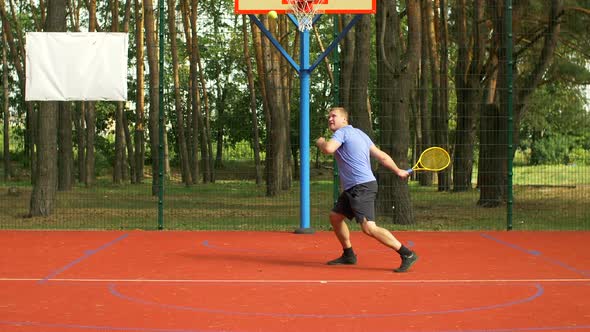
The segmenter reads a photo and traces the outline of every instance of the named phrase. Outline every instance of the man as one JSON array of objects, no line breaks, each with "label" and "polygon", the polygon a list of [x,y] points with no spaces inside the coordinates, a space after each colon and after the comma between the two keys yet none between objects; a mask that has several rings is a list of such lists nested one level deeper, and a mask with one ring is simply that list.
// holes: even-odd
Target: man
[{"label": "man", "polygon": [[338,165],[342,192],[330,214],[330,222],[337,237],[343,248],[343,253],[341,257],[327,262],[328,265],[356,264],[357,258],[352,248],[349,229],[344,219],[350,219],[354,217],[364,233],[374,238],[384,245],[395,250],[401,256],[401,265],[393,271],[398,272],[406,272],[417,261],[418,257],[416,253],[406,247],[387,230],[376,225],[375,220],[375,201],[378,187],[376,179],[371,169],[370,156],[374,157],[385,167],[403,179],[409,178],[409,173],[399,168],[389,155],[376,147],[368,136],[360,130],[348,124],[348,113],[343,107],[335,107],[330,110],[328,118],[329,129],[333,132],[331,139],[327,140],[321,136],[315,143],[324,154],[334,154]]}]

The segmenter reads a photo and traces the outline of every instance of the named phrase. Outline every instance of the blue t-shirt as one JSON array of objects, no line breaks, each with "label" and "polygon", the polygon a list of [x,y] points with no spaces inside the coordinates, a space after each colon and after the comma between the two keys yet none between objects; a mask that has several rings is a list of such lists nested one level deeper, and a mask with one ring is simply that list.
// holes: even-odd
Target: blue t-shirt
[{"label": "blue t-shirt", "polygon": [[358,184],[374,181],[377,181],[371,169],[370,156],[370,148],[373,144],[370,138],[361,130],[348,125],[339,129],[334,133],[331,138],[343,144],[335,151],[335,156],[338,165],[340,180],[343,190],[346,190]]}]

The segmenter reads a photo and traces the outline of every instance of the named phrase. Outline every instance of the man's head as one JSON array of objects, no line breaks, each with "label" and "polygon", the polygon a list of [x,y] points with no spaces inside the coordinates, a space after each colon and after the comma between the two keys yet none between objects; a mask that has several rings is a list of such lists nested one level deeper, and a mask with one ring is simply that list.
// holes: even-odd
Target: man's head
[{"label": "man's head", "polygon": [[333,132],[334,132],[343,127],[348,125],[348,113],[345,108],[341,107],[335,107],[331,108],[329,113],[328,118],[329,129]]}]

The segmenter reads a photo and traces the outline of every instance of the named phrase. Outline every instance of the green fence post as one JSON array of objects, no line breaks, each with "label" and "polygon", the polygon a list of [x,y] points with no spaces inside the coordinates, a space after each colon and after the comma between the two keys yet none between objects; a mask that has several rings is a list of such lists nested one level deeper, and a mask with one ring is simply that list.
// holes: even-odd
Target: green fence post
[{"label": "green fence post", "polygon": [[506,36],[506,50],[507,66],[506,71],[507,77],[506,79],[508,92],[507,95],[507,148],[507,173],[507,230],[512,230],[513,224],[513,142],[513,53],[513,45],[512,18],[512,0],[507,0],[506,3],[505,24]]},{"label": "green fence post", "polygon": [[164,24],[164,0],[158,0],[159,14],[159,152],[159,167],[158,176],[159,180],[158,185],[158,229],[163,229],[164,218],[163,215],[164,191],[164,96],[163,92],[164,82]]}]

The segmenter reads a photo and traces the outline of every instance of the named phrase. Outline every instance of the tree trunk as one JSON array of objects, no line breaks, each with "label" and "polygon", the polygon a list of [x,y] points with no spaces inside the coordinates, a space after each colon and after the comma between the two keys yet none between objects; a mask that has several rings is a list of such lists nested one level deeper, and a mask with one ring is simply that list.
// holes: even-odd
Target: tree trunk
[{"label": "tree trunk", "polygon": [[[115,102],[115,109],[114,117],[115,123],[115,147],[113,171],[113,184],[122,184],[124,175],[126,173],[125,160],[125,134],[123,126],[124,106],[123,102]],[[111,32],[119,32],[119,0],[111,0],[111,11],[112,21]]]},{"label": "tree trunk", "polygon": [[[269,167],[269,175],[267,181],[267,196],[277,196],[280,191],[288,189],[290,182],[289,175],[291,174],[290,169],[289,133],[288,128],[287,108],[282,97],[282,90],[286,88],[282,84],[279,52],[274,48],[266,38],[262,38],[262,44],[264,67],[266,71],[264,74],[264,78],[267,90],[266,93],[269,102],[270,118],[270,127],[268,136],[270,140],[269,149],[267,152],[267,160],[270,162]],[[269,28],[276,37],[276,27],[273,22]],[[264,22],[268,27],[268,19],[264,17]]]},{"label": "tree trunk", "polygon": [[[223,87],[220,85],[223,85],[222,80],[218,79],[216,84],[217,86],[218,106],[216,107],[217,111],[217,122],[218,126],[216,134],[216,154],[214,164],[214,169],[223,169],[224,167],[223,161],[224,131],[224,121],[222,120],[225,112],[226,104],[226,99],[228,91],[227,86]],[[225,84],[227,84],[228,80],[225,80]]]},{"label": "tree trunk", "polygon": [[9,124],[10,119],[9,108],[9,98],[8,65],[6,47],[8,45],[6,35],[4,31],[2,31],[3,49],[2,55],[3,91],[3,104],[2,108],[3,112],[3,145],[4,181],[10,181],[12,177],[12,171],[11,162]]},{"label": "tree trunk", "polygon": [[[256,61],[256,69],[259,79],[257,80],[263,104],[264,119],[267,132],[269,132],[271,127],[270,104],[267,92],[266,80],[264,79],[266,71],[264,58],[263,45],[263,39],[262,34],[253,22],[250,23],[253,39],[253,45]],[[268,158],[270,151],[272,151],[271,140],[267,138],[265,141],[265,145],[266,157],[264,163],[264,178],[267,184],[270,178],[271,164],[271,158]]]},{"label": "tree trunk", "polygon": [[58,164],[58,190],[63,191],[68,191],[72,189],[73,181],[73,140],[72,127],[71,102],[65,101],[67,102],[59,102],[58,123],[59,128],[58,133],[59,137],[58,142],[58,151],[59,155]]},{"label": "tree trunk", "polygon": [[27,151],[26,155],[30,158],[31,182],[34,186],[36,180],[35,176],[37,167],[37,148],[36,144],[37,140],[37,133],[38,113],[35,107],[33,102],[25,102],[27,111],[26,127],[25,142],[25,151]]},{"label": "tree trunk", "polygon": [[175,104],[176,116],[177,137],[181,169],[181,174],[182,182],[186,185],[191,185],[193,182],[190,171],[190,167],[188,155],[187,142],[185,133],[184,112],[180,87],[180,77],[178,67],[179,66],[178,53],[176,37],[176,21],[175,0],[168,0],[168,22],[170,45],[172,56],[172,64]]},{"label": "tree trunk", "polygon": [[[123,169],[122,178],[123,181],[132,180],[129,182],[133,183],[136,175],[135,174],[134,151],[133,144],[129,128],[127,108],[126,107],[126,103],[121,102],[122,114],[121,113],[123,143],[122,171]],[[124,19],[122,26],[125,33],[129,33],[129,28],[131,13],[131,6],[132,0],[125,0]]]},{"label": "tree trunk", "polygon": [[[203,164],[203,183],[214,182],[214,177],[211,134],[210,117],[210,109],[209,105],[207,85],[205,81],[205,76],[200,54],[200,47],[198,41],[198,35],[195,31],[193,51],[195,52],[195,58],[198,68],[198,81],[201,85],[197,85],[196,91],[202,91],[202,107],[204,111],[204,117],[200,110],[198,114],[199,120],[201,137],[201,156]],[[197,12],[198,8],[198,0],[193,0],[193,11]],[[197,18],[195,18],[195,30],[197,23]]]},{"label": "tree trunk", "polygon": [[351,93],[349,97],[350,102],[348,111],[351,117],[351,124],[360,129],[374,140],[374,134],[372,126],[372,117],[367,103],[371,53],[371,17],[368,15],[363,15],[359,22],[356,24],[354,33],[355,35],[354,59],[352,72]]},{"label": "tree trunk", "polygon": [[76,129],[77,141],[77,147],[78,153],[77,158],[78,176],[78,180],[81,184],[86,182],[86,162],[85,164],[86,156],[86,128],[85,124],[86,110],[86,102],[76,102],[76,109],[74,117]]},{"label": "tree trunk", "polygon": [[[448,151],[448,124],[447,69],[447,61],[448,57],[447,50],[446,7],[444,8],[444,0],[435,0],[433,4],[434,8],[430,7],[427,14],[431,17],[429,24],[429,36],[432,91],[431,118],[432,144],[443,148]],[[450,191],[450,171],[448,170],[437,172],[438,186],[439,191]],[[439,21],[438,16],[439,11],[442,14]]]},{"label": "tree trunk", "polygon": [[[13,64],[17,74],[20,90],[24,100],[25,92],[25,87],[26,77],[24,65],[24,59],[25,51],[23,42],[16,42],[11,26],[11,22],[6,9],[4,0],[0,0],[0,15],[2,22],[2,28],[5,35],[6,33],[6,43],[10,52],[10,56],[13,60]],[[34,186],[37,166],[36,142],[37,124],[37,115],[32,102],[23,101],[27,110],[25,132],[25,153],[30,160],[31,182]],[[19,41],[23,40],[21,30],[16,19],[14,21],[16,33]],[[16,15],[13,11],[12,15],[13,19]],[[40,30],[40,25],[37,29]]]},{"label": "tree trunk", "polygon": [[[36,181],[31,195],[30,204],[29,216],[48,216],[52,214],[55,204],[57,184],[57,120],[59,108],[59,102],[40,102],[38,133],[39,140],[38,144],[37,157]],[[52,8],[50,5],[48,19],[52,14]]]},{"label": "tree trunk", "polygon": [[[379,98],[381,105],[380,115],[381,119],[381,148],[392,157],[399,167],[405,168],[409,166],[407,155],[410,141],[409,132],[409,105],[411,89],[413,89],[420,56],[420,10],[418,0],[406,0],[408,24],[408,34],[407,47],[403,46],[400,37],[401,26],[396,6],[400,5],[395,1],[378,0],[379,12],[377,16],[377,54]],[[402,180],[384,167],[380,167],[378,171],[380,186],[377,204],[377,209],[398,224],[413,224],[415,220],[407,181]],[[402,49],[406,49],[406,54],[401,54]]]},{"label": "tree trunk", "polygon": [[159,190],[159,163],[164,161],[159,160],[159,107],[159,74],[158,49],[155,26],[154,8],[151,0],[143,0],[144,8],[144,20],[147,54],[149,70],[149,126],[150,148],[152,163],[152,194],[157,197]]},{"label": "tree trunk", "polygon": [[[417,142],[416,155],[418,155],[427,148],[431,146],[431,141],[430,118],[428,100],[428,92],[432,91],[429,87],[428,83],[430,82],[428,72],[430,57],[429,37],[430,17],[429,12],[431,8],[428,1],[424,0],[420,0],[420,7],[422,20],[421,29],[423,32],[421,35],[421,54],[419,76],[418,82],[419,86],[417,91],[419,101],[417,109],[419,110],[420,126],[415,130],[420,132],[421,139]],[[421,186],[431,186],[433,182],[433,174],[430,172],[418,172],[418,179]]]},{"label": "tree trunk", "polygon": [[[71,119],[69,127],[73,125],[76,133],[75,141],[76,139],[78,157],[76,161],[74,161],[73,152],[73,148],[72,146],[71,167],[71,173],[75,172],[74,168],[77,167],[78,175],[78,181],[83,182],[81,179],[85,178],[85,169],[84,164],[85,148],[86,148],[84,136],[84,120],[80,115],[83,110],[83,102],[68,103],[69,108],[68,112]],[[80,12],[82,5],[81,1],[73,3],[68,0],[67,3],[68,7],[70,22],[73,31],[78,32],[80,31]],[[71,186],[76,182],[75,174],[72,174],[70,178]],[[73,145],[73,135],[70,129],[70,138],[69,136],[70,145]],[[60,175],[59,183],[59,188],[61,188],[62,175]],[[62,129],[61,121],[63,120],[60,115],[60,133]],[[65,141],[60,138],[60,142]],[[84,173],[84,177],[80,176]],[[60,156],[60,162],[62,160]]]},{"label": "tree trunk", "polygon": [[[297,158],[292,152],[298,150],[291,142],[291,97],[293,89],[293,83],[299,81],[292,78],[296,76],[294,70],[290,65],[287,60],[276,51],[275,56],[279,58],[280,68],[280,92],[279,96],[284,112],[284,118],[283,135],[286,146],[286,152],[283,156],[284,160],[283,162],[286,167],[283,167],[281,174],[281,189],[287,191],[291,189],[295,169],[299,171]],[[292,24],[285,15],[278,20],[278,34],[275,36],[284,36],[289,35]],[[299,49],[301,35],[296,32],[291,55],[294,59],[300,56]],[[289,50],[289,45],[288,38],[282,38],[281,42],[285,50]]]},{"label": "tree trunk", "polygon": [[262,184],[262,167],[260,157],[260,144],[258,130],[257,104],[256,97],[256,91],[254,83],[254,78],[250,52],[249,49],[248,26],[248,19],[246,15],[242,15],[242,21],[243,45],[244,59],[246,66],[246,71],[248,82],[248,87],[250,98],[250,109],[252,121],[252,141],[251,143],[253,148],[255,167],[255,180],[257,185]]},{"label": "tree trunk", "polygon": [[[475,62],[474,55],[469,47],[470,39],[472,37],[477,40],[476,30],[470,35],[468,29],[469,29],[468,18],[465,0],[458,0],[456,4],[457,20],[457,38],[458,56],[455,71],[455,87],[457,98],[457,122],[453,165],[453,179],[454,185],[453,190],[458,192],[470,190],[472,187],[472,176],[474,156],[473,153],[475,142],[475,132],[476,128],[475,115],[478,114],[480,100],[476,97],[478,92],[476,87],[470,85],[470,69],[471,61]],[[478,24],[470,26],[477,30]]]},{"label": "tree trunk", "polygon": [[129,123],[127,117],[127,113],[124,109],[122,120],[123,120],[123,125],[125,140],[125,145],[127,149],[127,156],[126,160],[128,164],[127,166],[129,169],[129,178],[126,177],[127,172],[123,174],[123,180],[130,180],[132,184],[135,182],[136,174],[134,159],[134,148],[131,135],[129,128]]},{"label": "tree trunk", "polygon": [[[506,160],[505,152],[505,140],[501,138],[506,136],[506,122],[500,109],[494,104],[490,104],[482,109],[480,128],[480,144],[482,148],[480,152],[480,161],[478,175],[479,180],[478,185],[480,192],[480,197],[477,204],[484,207],[496,207],[503,203],[503,198],[505,197],[506,185],[505,187],[507,170],[505,165],[498,165],[494,160]],[[503,141],[504,144],[496,144]]]},{"label": "tree trunk", "polygon": [[[192,107],[191,132],[191,144],[190,151],[193,176],[194,182],[198,181],[198,177],[202,166],[202,176],[203,182],[210,182],[214,180],[213,170],[212,148],[210,126],[210,115],[207,90],[200,55],[199,37],[197,31],[198,10],[199,0],[190,0],[190,7],[188,2],[183,0],[183,5],[184,16],[190,17],[190,19],[183,19],[184,24],[188,23],[190,27],[190,34],[187,29],[187,46],[190,50],[190,78]],[[201,154],[201,166],[198,157],[199,149]],[[201,111],[202,108],[204,111],[204,117]]]},{"label": "tree trunk", "polygon": [[[38,133],[39,131],[38,154],[38,166],[36,170],[36,182],[31,193],[29,216],[48,216],[52,214],[55,205],[57,184],[58,169],[57,158],[57,130],[59,106],[59,102],[41,102],[40,107]],[[66,31],[66,0],[49,0],[48,14],[45,27],[45,31]]]},{"label": "tree trunk", "polygon": [[188,1],[184,1],[185,20],[191,23],[187,24],[185,33],[187,40],[187,46],[190,50],[189,56],[190,58],[190,97],[192,109],[191,111],[189,131],[190,133],[190,147],[191,169],[193,182],[197,183],[201,172],[199,156],[200,143],[200,117],[201,101],[198,86],[199,87],[197,57],[198,40],[197,31],[197,10],[196,3],[192,2],[190,7]]},{"label": "tree trunk", "polygon": [[136,121],[134,134],[135,156],[133,161],[135,164],[135,179],[131,182],[138,183],[142,183],[144,175],[145,145],[145,117],[144,113],[145,107],[144,76],[144,44],[143,15],[142,0],[135,0],[135,13],[136,55],[136,78],[137,82],[136,87]]},{"label": "tree trunk", "polygon": [[[86,106],[86,154],[85,152],[86,158],[85,162],[86,164],[86,173],[85,184],[87,187],[92,186],[95,182],[96,177],[95,170],[95,146],[96,124],[96,115],[95,102],[89,101]],[[96,0],[89,0],[89,32],[93,32],[97,31],[96,16]]]},{"label": "tree trunk", "polygon": [[115,105],[115,148],[114,155],[113,178],[113,184],[122,184],[124,175],[126,173],[125,160],[125,134],[123,126],[123,116],[124,106],[122,102],[116,102]]},{"label": "tree trunk", "polygon": [[[255,55],[256,65],[256,69],[259,79],[257,80],[263,104],[264,120],[268,132],[271,127],[269,98],[267,94],[266,79],[262,79],[265,75],[266,71],[265,66],[262,43],[262,39],[261,32],[252,21],[250,25],[251,29],[253,42],[253,50]],[[264,171],[264,178],[268,184],[270,176],[271,164],[271,158],[267,158],[272,148],[270,140],[267,138],[265,143],[266,151],[266,155]]]},{"label": "tree trunk", "polygon": [[86,134],[86,158],[85,162],[86,166],[86,174],[85,185],[88,187],[92,186],[95,182],[96,177],[95,168],[95,146],[96,124],[96,117],[95,102],[87,102],[86,105]]},{"label": "tree trunk", "polygon": [[[351,30],[344,38],[341,43],[341,72],[339,85],[340,99],[341,105],[334,105],[344,107],[349,110],[351,110],[351,85],[354,79],[353,75],[355,48],[355,34]],[[353,17],[350,15],[341,15],[342,21],[342,25],[344,26],[348,24]]]}]

